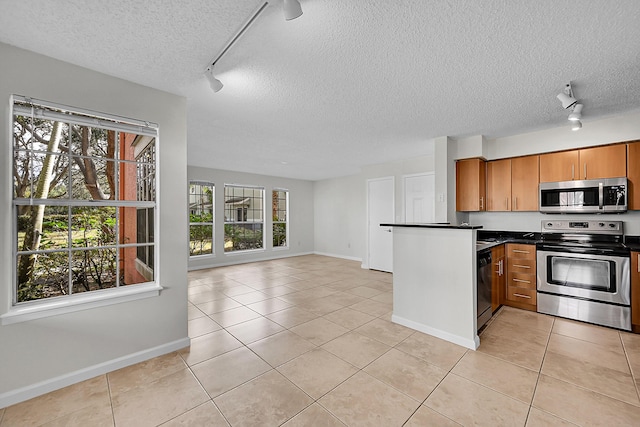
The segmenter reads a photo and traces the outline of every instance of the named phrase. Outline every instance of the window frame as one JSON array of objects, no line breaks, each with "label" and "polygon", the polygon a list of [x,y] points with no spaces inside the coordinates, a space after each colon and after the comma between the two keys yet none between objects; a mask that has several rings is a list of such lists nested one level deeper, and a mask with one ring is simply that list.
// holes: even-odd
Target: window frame
[{"label": "window frame", "polygon": [[[10,114],[11,126],[8,126],[9,139],[6,149],[13,160],[17,153],[14,138],[14,124],[17,116],[25,116],[60,122],[69,127],[77,125],[143,137],[150,137],[149,141],[153,141],[154,154],[153,165],[153,181],[154,201],[125,200],[119,196],[121,175],[119,167],[129,162],[116,151],[113,157],[116,179],[114,200],[76,199],[71,193],[64,199],[35,199],[31,193],[28,197],[17,197],[15,189],[11,189],[12,235],[12,285],[7,287],[11,294],[9,299],[11,305],[6,312],[0,315],[0,325],[15,323],[81,310],[160,295],[160,271],[156,266],[152,280],[128,284],[121,282],[119,266],[122,261],[120,252],[123,248],[141,246],[137,243],[127,244],[121,241],[117,230],[112,244],[92,244],[83,249],[71,246],[55,251],[68,254],[66,266],[71,267],[71,254],[85,250],[96,250],[111,249],[115,250],[115,286],[87,291],[23,301],[18,301],[18,257],[33,253],[43,253],[43,249],[24,251],[18,247],[18,206],[34,206],[38,205],[66,207],[69,221],[74,207],[104,207],[115,208],[114,220],[120,221],[120,208],[145,206],[153,209],[154,222],[153,233],[153,265],[158,266],[160,242],[159,235],[160,226],[159,215],[159,128],[157,124],[60,104],[14,94],[10,98]],[[72,234],[71,223],[68,223],[68,234]],[[98,156],[89,155],[93,159],[102,159]],[[72,174],[70,170],[69,179],[71,184]],[[74,287],[70,282],[67,287]],[[143,146],[141,152],[148,146]],[[15,185],[13,179],[10,185]]]},{"label": "window frame", "polygon": [[[215,236],[215,225],[216,189],[214,183],[209,181],[189,180],[188,189],[189,204],[188,208],[189,220],[189,236],[191,236],[191,227],[194,226],[210,225],[212,230],[211,237],[211,253],[202,254],[191,254],[191,245],[189,248],[189,258],[194,259],[202,257],[211,257],[216,255],[215,246],[216,241]],[[210,222],[203,221],[197,222],[191,222],[191,185],[198,185],[211,188],[211,208],[212,218]],[[191,244],[191,238],[190,240],[190,246]]]},{"label": "window frame", "polygon": [[[288,189],[280,188],[272,188],[272,211],[274,210],[273,207],[275,207],[273,197],[274,193],[278,193],[283,192],[285,195],[285,220],[283,221],[273,219],[274,216],[272,214],[272,249],[277,250],[285,250],[290,248],[290,229],[289,225],[290,203],[290,192]],[[274,231],[275,231],[276,224],[284,224],[285,228],[285,245],[279,245],[277,246],[273,245],[273,240],[275,235]],[[280,209],[275,209],[278,211]]]},{"label": "window frame", "polygon": [[[244,254],[252,252],[261,252],[265,251],[265,229],[266,221],[265,217],[266,213],[266,208],[265,204],[266,200],[266,191],[265,186],[234,184],[229,184],[225,183],[223,196],[224,202],[224,223],[223,238],[226,245],[227,234],[226,229],[226,225],[248,224],[260,224],[262,234],[261,243],[261,247],[257,248],[231,250],[227,251],[225,246],[223,249],[224,255],[229,255]],[[249,220],[245,220],[241,221],[237,220],[227,220],[227,188],[238,188],[256,190],[261,191],[261,201],[260,205],[261,215],[261,221]],[[248,217],[248,208],[239,207],[233,211],[237,214],[242,208],[243,217]],[[237,219],[237,215],[233,216]]]}]

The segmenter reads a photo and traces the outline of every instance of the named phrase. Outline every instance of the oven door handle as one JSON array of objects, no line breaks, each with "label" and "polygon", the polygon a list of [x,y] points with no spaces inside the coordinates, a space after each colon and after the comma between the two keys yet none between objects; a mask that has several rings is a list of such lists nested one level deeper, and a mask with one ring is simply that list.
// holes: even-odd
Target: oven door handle
[{"label": "oven door handle", "polygon": [[630,258],[630,251],[622,249],[600,248],[590,248],[576,247],[558,246],[546,244],[542,245],[536,247],[539,252],[549,251],[548,252],[560,253],[562,255],[581,254],[595,256],[601,256],[609,258]]}]

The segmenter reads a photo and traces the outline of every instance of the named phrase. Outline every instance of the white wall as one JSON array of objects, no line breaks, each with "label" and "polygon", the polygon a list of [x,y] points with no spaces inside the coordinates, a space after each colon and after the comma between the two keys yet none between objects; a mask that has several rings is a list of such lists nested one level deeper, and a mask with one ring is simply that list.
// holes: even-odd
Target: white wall
[{"label": "white wall", "polygon": [[[189,258],[189,269],[198,269],[299,255],[314,252],[314,199],[313,195],[314,187],[311,181],[291,179],[205,168],[192,166],[188,166],[188,180],[212,182],[215,186],[215,250],[213,255],[206,255]],[[224,184],[234,184],[265,187],[265,201],[266,205],[265,224],[265,249],[257,251],[224,253]],[[272,248],[271,192],[275,188],[285,189],[289,190],[289,248]],[[184,189],[187,193],[186,183]]]},{"label": "white wall", "polygon": [[[511,136],[487,141],[488,160],[557,151],[640,139],[640,113],[636,112],[630,114],[592,121],[585,121],[580,131],[573,132],[566,126],[529,133]],[[480,212],[468,214],[470,223],[482,225],[489,230],[506,230],[539,232],[541,228],[541,221],[556,216],[535,212]],[[604,217],[612,220],[625,221],[625,234],[640,235],[640,210],[622,214],[606,215]],[[590,219],[603,219],[602,215],[579,215],[579,218]],[[450,184],[455,186],[455,182]]]},{"label": "white wall", "polygon": [[315,252],[360,261],[366,268],[368,239],[367,226],[367,179],[395,176],[395,222],[404,222],[403,176],[435,171],[435,162],[433,141],[427,141],[425,145],[425,151],[428,155],[405,160],[366,167],[360,174],[344,177],[318,181],[314,182],[314,200]]},{"label": "white wall", "polygon": [[158,151],[160,201],[159,224],[160,259],[157,268],[157,277],[164,288],[160,296],[14,324],[0,326],[0,407],[104,372],[188,345],[187,320],[187,247],[186,136],[186,99],[141,86],[0,43],[0,109],[2,116],[0,123],[0,138],[2,149],[0,157],[0,224],[2,231],[0,242],[0,314],[7,312],[11,305],[12,257],[12,172],[10,95],[14,93],[74,106],[158,123],[160,131]]}]

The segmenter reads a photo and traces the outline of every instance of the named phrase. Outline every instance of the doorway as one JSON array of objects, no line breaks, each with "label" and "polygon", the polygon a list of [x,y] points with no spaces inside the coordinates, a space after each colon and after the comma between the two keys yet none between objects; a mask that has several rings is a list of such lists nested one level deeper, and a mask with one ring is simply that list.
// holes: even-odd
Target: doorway
[{"label": "doorway", "polygon": [[393,223],[395,215],[394,198],[394,177],[385,177],[387,178],[371,179],[367,181],[368,231],[368,265],[369,269],[391,272],[393,271],[393,235],[391,227],[380,227],[380,223]]}]

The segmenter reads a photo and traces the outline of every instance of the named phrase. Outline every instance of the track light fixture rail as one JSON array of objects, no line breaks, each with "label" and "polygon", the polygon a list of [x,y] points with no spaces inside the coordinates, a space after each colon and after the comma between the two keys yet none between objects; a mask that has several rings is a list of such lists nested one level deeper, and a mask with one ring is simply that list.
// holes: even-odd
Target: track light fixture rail
[{"label": "track light fixture rail", "polygon": [[[216,78],[213,69],[216,64],[230,49],[249,28],[265,10],[270,3],[266,1],[261,5],[255,11],[239,30],[235,34],[205,70],[205,75],[209,82],[211,88],[214,92],[218,92],[223,88],[223,84],[220,80]],[[297,18],[303,14],[299,0],[284,0],[283,5],[283,12],[286,20],[291,20]]]}]

